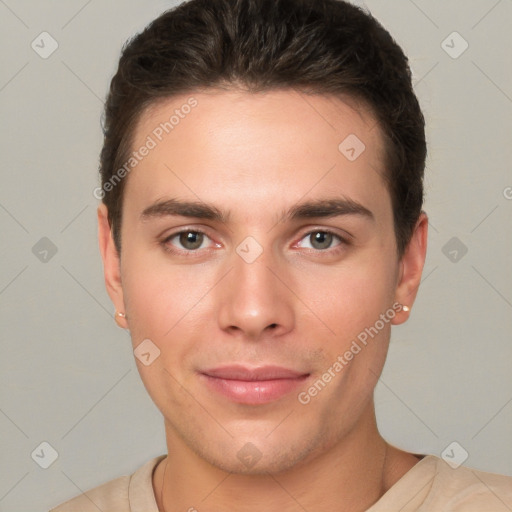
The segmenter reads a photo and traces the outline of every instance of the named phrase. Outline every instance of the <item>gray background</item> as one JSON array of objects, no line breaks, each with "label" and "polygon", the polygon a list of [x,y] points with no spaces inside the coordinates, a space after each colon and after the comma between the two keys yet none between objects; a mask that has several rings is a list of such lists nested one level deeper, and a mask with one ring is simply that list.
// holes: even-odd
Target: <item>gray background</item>
[{"label": "gray background", "polygon": [[[2,235],[0,277],[1,336],[0,455],[0,511],[42,511],[102,482],[133,471],[148,459],[165,452],[163,421],[139,380],[127,333],[117,328],[112,318],[113,308],[104,288],[95,217],[98,155],[101,144],[100,118],[105,94],[123,42],[162,11],[176,3],[166,1],[0,0],[0,31],[3,51],[0,71],[1,159],[0,220]],[[415,78],[415,86],[427,119],[430,150],[426,182],[426,209],[430,216],[429,251],[420,292],[409,322],[393,330],[390,355],[376,393],[378,421],[382,433],[392,444],[417,453],[440,454],[455,440],[470,454],[465,464],[474,468],[512,475],[512,269],[512,143],[512,44],[509,29],[512,18],[512,0],[410,0],[373,0],[365,3],[409,54]],[[46,30],[60,46],[45,60],[30,45]],[[50,453],[47,447],[39,459],[30,455],[45,440],[59,455],[47,470],[39,466]],[[456,58],[465,43],[453,33],[457,31],[470,46]],[[43,237],[50,239],[58,251],[43,253],[50,245]]]}]

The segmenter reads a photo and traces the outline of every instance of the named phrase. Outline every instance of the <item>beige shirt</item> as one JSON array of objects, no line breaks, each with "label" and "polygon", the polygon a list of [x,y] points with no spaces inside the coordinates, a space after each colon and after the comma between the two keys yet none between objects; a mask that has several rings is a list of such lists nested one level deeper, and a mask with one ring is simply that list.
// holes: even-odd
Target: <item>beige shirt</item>
[{"label": "beige shirt", "polygon": [[[385,493],[367,512],[508,512],[512,511],[512,477],[474,470],[463,466],[453,469],[441,458],[428,454],[414,466]],[[158,512],[152,482],[152,475],[156,465],[166,456],[160,456],[149,461],[130,476],[123,476],[84,493],[51,510],[50,512],[135,512]],[[200,512],[200,505],[196,503],[196,507]]]}]

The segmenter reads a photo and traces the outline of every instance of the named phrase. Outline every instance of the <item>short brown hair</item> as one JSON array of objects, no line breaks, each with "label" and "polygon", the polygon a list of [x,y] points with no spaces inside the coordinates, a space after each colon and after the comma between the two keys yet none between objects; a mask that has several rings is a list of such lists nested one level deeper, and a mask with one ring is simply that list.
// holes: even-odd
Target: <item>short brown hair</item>
[{"label": "short brown hair", "polygon": [[162,99],[204,88],[235,85],[251,92],[291,88],[310,94],[338,94],[361,100],[370,107],[383,133],[386,148],[385,177],[391,197],[398,254],[402,255],[409,241],[423,204],[423,178],[426,155],[424,118],[413,90],[407,58],[388,32],[367,12],[343,0],[190,0],[162,14],[125,45],[106,101],[104,121],[104,142],[100,160],[100,170],[103,202],[107,206],[110,225],[117,250],[121,254],[121,229],[124,179],[112,187],[104,188],[116,171],[129,157],[135,125],[146,108]]}]

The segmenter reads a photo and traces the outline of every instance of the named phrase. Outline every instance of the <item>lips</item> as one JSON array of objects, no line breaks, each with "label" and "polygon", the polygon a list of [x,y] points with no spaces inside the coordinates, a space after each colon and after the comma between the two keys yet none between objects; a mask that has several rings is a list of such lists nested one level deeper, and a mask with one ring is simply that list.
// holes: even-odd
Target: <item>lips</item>
[{"label": "lips", "polygon": [[203,373],[209,376],[223,379],[249,381],[258,381],[284,379],[292,379],[300,377],[306,374],[276,366],[267,366],[254,368],[250,368],[234,365],[232,366],[221,367],[207,370]]},{"label": "lips", "polygon": [[309,374],[277,366],[265,366],[252,368],[239,365],[233,365],[209,369],[201,372],[200,375],[210,390],[220,394],[234,402],[252,405],[264,404],[278,400],[288,394],[302,384]]}]

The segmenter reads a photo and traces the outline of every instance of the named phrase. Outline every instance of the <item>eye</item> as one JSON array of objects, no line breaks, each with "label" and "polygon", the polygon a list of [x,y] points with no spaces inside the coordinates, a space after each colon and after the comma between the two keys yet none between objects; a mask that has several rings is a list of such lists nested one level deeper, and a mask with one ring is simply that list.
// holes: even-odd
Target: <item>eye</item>
[{"label": "eye", "polygon": [[[302,247],[323,251],[336,247],[342,243],[346,241],[341,237],[329,231],[321,230],[309,232],[299,243],[299,246]],[[310,245],[304,245],[304,241],[309,241]],[[333,241],[338,240],[338,243],[333,245]]]},{"label": "eye", "polygon": [[[176,248],[179,251],[183,251],[190,252],[205,248],[204,244],[210,239],[206,234],[200,231],[185,230],[171,235],[164,240],[163,243],[165,247],[172,251]],[[169,244],[174,247],[173,248],[169,247]]]}]

